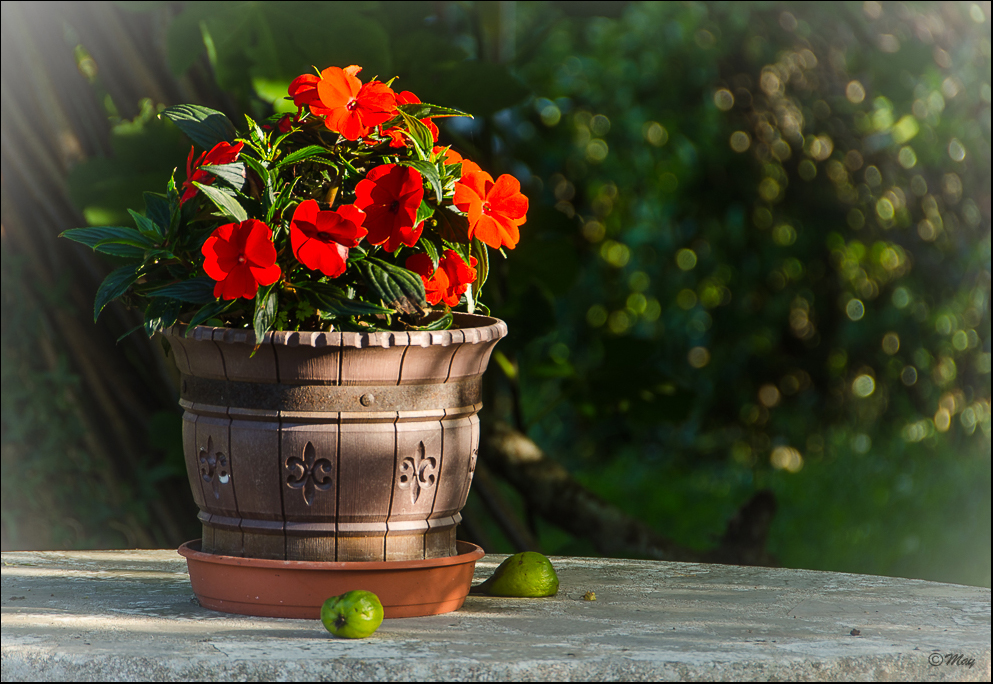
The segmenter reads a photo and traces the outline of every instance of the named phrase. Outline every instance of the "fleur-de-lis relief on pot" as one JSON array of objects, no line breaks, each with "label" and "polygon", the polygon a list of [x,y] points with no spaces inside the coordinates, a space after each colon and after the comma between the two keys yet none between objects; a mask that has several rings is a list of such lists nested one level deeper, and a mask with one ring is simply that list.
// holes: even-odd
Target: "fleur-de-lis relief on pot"
[{"label": "fleur-de-lis relief on pot", "polygon": [[404,458],[400,466],[398,485],[401,489],[410,489],[411,501],[415,505],[422,491],[434,487],[437,480],[437,460],[433,457],[426,457],[424,442],[419,442],[414,457],[408,456]]},{"label": "fleur-de-lis relief on pot", "polygon": [[199,449],[199,457],[200,473],[203,480],[211,485],[215,499],[220,499],[220,484],[227,484],[230,480],[230,475],[227,456],[222,452],[214,450],[212,438],[208,437],[207,445]]},{"label": "fleur-de-lis relief on pot", "polygon": [[289,487],[302,490],[304,501],[308,506],[312,504],[317,490],[326,491],[332,487],[333,483],[331,475],[333,466],[330,460],[324,457],[318,457],[314,445],[308,441],[304,448],[302,458],[294,456],[287,459],[286,468],[289,472],[286,482]]}]

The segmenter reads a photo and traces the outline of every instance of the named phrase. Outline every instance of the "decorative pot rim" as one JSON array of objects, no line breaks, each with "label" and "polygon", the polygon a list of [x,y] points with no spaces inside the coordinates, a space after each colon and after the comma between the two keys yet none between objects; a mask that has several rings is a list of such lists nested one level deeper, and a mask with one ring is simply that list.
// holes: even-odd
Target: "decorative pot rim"
[{"label": "decorative pot rim", "polygon": [[[508,335],[508,328],[505,322],[495,317],[457,312],[453,312],[454,321],[460,328],[435,331],[419,331],[401,332],[387,331],[371,333],[358,332],[286,331],[269,331],[263,338],[262,343],[289,347],[306,346],[317,348],[353,348],[418,346],[425,347],[435,345],[446,346],[465,343],[476,344],[498,340]],[[255,335],[253,330],[197,325],[185,339],[220,342],[232,344],[255,344]],[[184,325],[175,325],[163,331],[166,336],[183,337],[186,329]]]},{"label": "decorative pot rim", "polygon": [[177,551],[184,558],[218,565],[241,566],[261,568],[295,570],[386,571],[423,568],[424,569],[454,565],[477,561],[485,555],[485,551],[477,545],[461,541],[456,543],[461,547],[471,547],[464,552],[452,556],[410,560],[384,561],[310,561],[267,559],[248,557],[241,557],[209,553],[201,550],[201,540],[197,539],[182,544]]}]

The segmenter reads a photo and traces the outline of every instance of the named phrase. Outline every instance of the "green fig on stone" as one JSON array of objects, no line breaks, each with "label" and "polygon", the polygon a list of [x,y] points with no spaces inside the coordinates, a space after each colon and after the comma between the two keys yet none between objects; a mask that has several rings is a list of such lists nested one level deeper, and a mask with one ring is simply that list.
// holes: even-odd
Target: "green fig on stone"
[{"label": "green fig on stone", "polygon": [[321,620],[326,629],[337,637],[352,638],[365,638],[374,633],[384,620],[384,609],[376,594],[363,590],[353,590],[344,594],[328,598],[321,607]]},{"label": "green fig on stone", "polygon": [[553,566],[547,557],[537,552],[521,552],[508,558],[499,565],[492,576],[482,583],[472,588],[472,594],[484,594],[492,596],[532,598],[554,596],[559,589],[559,580]]}]

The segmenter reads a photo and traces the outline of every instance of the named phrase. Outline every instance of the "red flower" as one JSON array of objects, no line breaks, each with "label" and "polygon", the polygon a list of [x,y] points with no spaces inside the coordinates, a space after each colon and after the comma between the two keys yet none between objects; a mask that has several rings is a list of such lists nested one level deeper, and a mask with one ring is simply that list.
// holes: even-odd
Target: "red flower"
[{"label": "red flower", "polygon": [[407,258],[405,264],[406,268],[419,274],[424,282],[427,302],[434,305],[443,300],[449,306],[456,306],[469,285],[475,282],[477,274],[475,268],[477,261],[474,257],[470,257],[470,265],[466,265],[465,261],[453,250],[447,249],[439,260],[438,267],[435,272],[430,256],[423,253],[414,254]]},{"label": "red flower", "polygon": [[280,133],[289,133],[292,129],[293,125],[297,122],[297,117],[292,116],[287,114],[281,117],[277,123],[277,127]]},{"label": "red flower", "polygon": [[299,108],[319,102],[319,98],[317,86],[320,80],[318,76],[311,74],[305,74],[298,77],[292,81],[288,88],[288,95],[293,98],[294,104]]},{"label": "red flower", "polygon": [[364,224],[368,231],[368,243],[375,245],[386,243],[386,249],[392,253],[402,244],[413,246],[420,236],[424,224],[415,225],[417,212],[423,198],[424,190],[421,175],[411,167],[388,164],[374,168],[355,188],[355,206],[365,211],[367,217]]},{"label": "red flower", "polygon": [[347,139],[353,141],[368,135],[374,127],[392,118],[396,113],[396,95],[385,83],[374,81],[363,85],[356,75],[362,68],[353,65],[345,69],[330,67],[322,71],[317,87],[319,101],[309,103],[312,113],[325,118],[325,124],[329,129],[340,133]]},{"label": "red flower", "polygon": [[380,131],[380,135],[390,139],[389,147],[394,148],[403,148],[407,146],[407,134],[402,128],[396,127]]},{"label": "red flower", "polygon": [[215,177],[210,173],[201,169],[202,165],[220,165],[233,163],[237,160],[244,143],[239,143],[232,145],[226,142],[220,142],[209,151],[202,153],[195,163],[193,159],[195,151],[192,145],[187,162],[187,179],[182,185],[184,191],[180,199],[181,204],[194,197],[198,190],[192,183],[197,182],[203,184],[211,184]]},{"label": "red flower", "polygon": [[309,269],[319,271],[331,278],[339,277],[346,270],[346,261],[350,247],[355,247],[368,232],[362,226],[366,214],[353,205],[343,205],[336,211],[320,211],[316,200],[311,199],[303,202],[295,209],[290,225],[290,236],[294,256]]},{"label": "red flower", "polygon": [[202,251],[205,258],[204,269],[209,277],[215,280],[214,296],[225,299],[254,298],[260,285],[267,286],[276,282],[281,275],[281,268],[275,264],[277,253],[272,241],[272,232],[266,224],[253,218],[243,222],[228,224],[218,227],[204,243]]},{"label": "red flower", "polygon": [[453,203],[461,211],[466,212],[469,224],[468,238],[477,237],[491,248],[498,249],[503,245],[512,250],[519,240],[519,226],[525,223],[529,200],[520,191],[520,184],[514,177],[506,174],[501,175],[495,183],[489,173],[479,170],[466,171],[468,163],[478,169],[472,162],[463,161],[463,176],[455,185]]}]

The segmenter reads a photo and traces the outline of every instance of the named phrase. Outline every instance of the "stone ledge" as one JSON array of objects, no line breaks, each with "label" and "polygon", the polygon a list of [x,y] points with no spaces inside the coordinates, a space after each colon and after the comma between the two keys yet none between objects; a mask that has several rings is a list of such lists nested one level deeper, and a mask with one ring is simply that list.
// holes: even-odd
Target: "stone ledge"
[{"label": "stone ledge", "polygon": [[[439,616],[386,621],[372,638],[356,641],[332,639],[318,622],[230,616],[200,608],[194,600],[183,560],[173,551],[131,551],[7,553],[2,555],[2,681],[41,680],[508,680],[991,680],[991,590],[914,580],[811,571],[626,560],[553,558],[562,583],[559,595],[548,599],[502,599],[470,596],[459,612]],[[489,575],[504,556],[488,556],[477,564],[477,581]],[[582,600],[586,591],[596,592],[596,602]],[[951,653],[973,661],[949,662]]]}]

